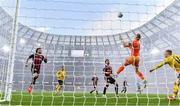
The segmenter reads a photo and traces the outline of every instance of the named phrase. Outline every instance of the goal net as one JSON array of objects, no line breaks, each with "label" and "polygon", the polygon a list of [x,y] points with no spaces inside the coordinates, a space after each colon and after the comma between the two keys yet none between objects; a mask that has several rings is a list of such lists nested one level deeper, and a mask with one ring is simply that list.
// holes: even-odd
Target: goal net
[{"label": "goal net", "polygon": [[[180,105],[179,96],[177,96],[177,100],[173,102],[165,100],[167,97],[173,93],[173,85],[177,78],[178,74],[171,68],[167,65],[149,74],[149,70],[164,59],[164,51],[167,49],[172,49],[174,54],[180,54],[179,49],[180,44],[179,29],[180,26],[179,21],[180,0],[166,0],[168,1],[161,0],[143,1],[137,0],[129,2],[123,2],[115,0],[103,2],[99,0],[97,2],[77,0],[79,1],[47,0],[10,0],[9,2],[5,1],[0,1],[0,74],[0,92],[1,100],[0,104],[11,105],[98,105],[159,105]],[[116,74],[116,71],[119,67],[130,54],[130,50],[122,46],[124,42],[130,42],[133,40],[135,33],[140,33],[142,36],[141,44],[140,69],[148,83],[145,89],[143,87],[143,83],[138,77],[133,66],[127,66],[124,71],[114,78],[118,84],[119,92],[118,96],[115,95],[114,86],[110,84],[108,88],[106,97],[103,97],[103,92],[106,82],[104,78],[103,69],[105,65],[105,59],[109,59],[113,70],[113,74]],[[48,62],[46,63],[42,62],[39,77],[33,87],[32,95],[27,92],[27,90],[32,80],[31,65],[32,61],[28,61],[28,67],[25,67],[27,58],[32,54],[34,54],[37,47],[42,48],[43,55],[47,57]],[[63,65],[65,67],[66,75],[63,86],[59,94],[55,94],[55,90],[57,82],[56,73]],[[89,92],[94,89],[92,79],[95,74],[98,78],[98,83],[97,88],[98,94]],[[120,92],[124,89],[123,82],[127,80],[127,93]],[[121,13],[122,16],[117,17]]]}]

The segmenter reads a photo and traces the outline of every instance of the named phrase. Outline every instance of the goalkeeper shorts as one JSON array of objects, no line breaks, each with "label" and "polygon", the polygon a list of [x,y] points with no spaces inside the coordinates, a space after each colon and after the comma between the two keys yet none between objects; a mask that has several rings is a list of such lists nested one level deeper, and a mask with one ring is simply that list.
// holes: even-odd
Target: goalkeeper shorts
[{"label": "goalkeeper shorts", "polygon": [[139,67],[140,57],[138,56],[130,56],[128,57],[127,57],[124,64],[129,65],[131,64],[136,67]]}]

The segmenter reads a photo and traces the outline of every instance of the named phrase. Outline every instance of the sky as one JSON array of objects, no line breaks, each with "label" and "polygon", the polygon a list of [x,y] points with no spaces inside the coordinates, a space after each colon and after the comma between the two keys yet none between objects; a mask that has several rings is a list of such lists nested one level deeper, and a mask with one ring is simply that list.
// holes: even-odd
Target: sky
[{"label": "sky", "polygon": [[[18,20],[19,22],[36,30],[54,34],[67,35],[108,35],[120,33],[136,28],[140,26],[148,21],[158,14],[171,3],[175,0],[20,0],[20,6]],[[0,0],[0,6],[3,7],[12,17],[14,14],[15,3],[16,4],[15,0]],[[120,20],[118,17],[119,12],[122,12],[123,16]]]}]

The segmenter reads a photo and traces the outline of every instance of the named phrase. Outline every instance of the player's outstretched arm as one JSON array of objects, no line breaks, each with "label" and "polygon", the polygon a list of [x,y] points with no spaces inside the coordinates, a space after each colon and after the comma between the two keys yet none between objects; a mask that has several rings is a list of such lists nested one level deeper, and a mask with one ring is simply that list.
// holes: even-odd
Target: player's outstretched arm
[{"label": "player's outstretched arm", "polygon": [[162,61],[164,62],[161,62],[151,69],[149,72],[152,72],[158,69],[159,68],[160,68],[164,65],[168,63],[166,61]]},{"label": "player's outstretched arm", "polygon": [[28,61],[35,56],[33,55],[35,54],[33,54],[29,56],[26,61],[25,66],[26,67],[28,67]]}]

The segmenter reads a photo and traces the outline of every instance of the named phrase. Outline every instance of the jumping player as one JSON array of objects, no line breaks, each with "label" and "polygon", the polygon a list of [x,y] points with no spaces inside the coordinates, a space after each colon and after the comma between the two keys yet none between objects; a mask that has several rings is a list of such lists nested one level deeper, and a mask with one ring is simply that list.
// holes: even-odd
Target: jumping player
[{"label": "jumping player", "polygon": [[30,85],[27,90],[28,90],[29,93],[32,94],[33,85],[35,85],[35,83],[38,77],[39,77],[42,60],[43,61],[46,63],[47,63],[47,57],[44,57],[42,54],[42,49],[41,48],[37,48],[35,52],[35,54],[30,55],[27,60],[26,63],[26,67],[28,67],[28,62],[31,58],[32,60],[33,61],[31,66],[32,80]]},{"label": "jumping player", "polygon": [[95,90],[96,94],[98,94],[97,87],[98,82],[98,78],[95,73],[94,76],[92,78],[93,85],[94,89],[90,92],[92,94]]},{"label": "jumping player", "polygon": [[178,92],[180,84],[180,55],[172,54],[172,50],[166,50],[165,53],[165,57],[164,61],[160,63],[151,69],[150,72],[154,72],[152,71],[156,70],[164,65],[168,64],[171,68],[172,68],[179,74],[177,78],[177,82],[176,80],[173,87],[173,92],[172,96],[171,96],[166,99],[171,100],[176,100],[176,99]]},{"label": "jumping player", "polygon": [[138,91],[140,95],[141,94],[143,90],[144,89],[141,89],[142,84],[140,84],[142,83],[138,80],[136,84],[137,86],[137,93]]},{"label": "jumping player", "polygon": [[131,55],[127,58],[126,59],[122,66],[120,66],[118,70],[116,72],[117,75],[121,73],[124,69],[125,67],[129,65],[133,65],[135,69],[136,74],[140,77],[144,84],[144,88],[146,88],[147,81],[145,79],[143,75],[139,70],[140,54],[140,42],[141,36],[140,34],[136,34],[136,35],[133,41],[131,42],[133,43],[126,43],[128,42],[124,43],[126,42],[123,43],[124,47],[128,47],[131,51]]},{"label": "jumping player", "polygon": [[57,86],[56,84],[55,94],[58,94],[62,88],[63,87],[63,83],[66,75],[66,72],[63,65],[61,68],[62,69],[59,69],[56,73],[56,75],[58,82]]},{"label": "jumping player", "polygon": [[123,88],[121,92],[122,93],[126,93],[127,92],[127,88],[128,84],[127,85],[127,81],[126,78],[123,82]]},{"label": "jumping player", "polygon": [[106,83],[105,88],[104,86],[103,96],[106,97],[106,91],[109,86],[109,84],[113,84],[115,87],[115,92],[117,97],[118,95],[118,84],[117,84],[115,79],[113,78],[112,71],[112,66],[111,68],[109,59],[106,59],[105,62],[105,68],[103,68],[103,72],[105,77]]}]

